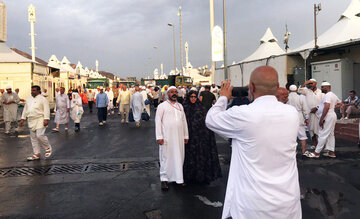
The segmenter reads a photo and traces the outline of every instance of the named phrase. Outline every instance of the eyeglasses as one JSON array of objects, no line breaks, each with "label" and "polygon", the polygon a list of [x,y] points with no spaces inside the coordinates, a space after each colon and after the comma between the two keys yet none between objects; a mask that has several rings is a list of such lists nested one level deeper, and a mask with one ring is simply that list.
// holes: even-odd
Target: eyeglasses
[{"label": "eyeglasses", "polygon": [[169,91],[169,93],[179,93],[176,91]]},{"label": "eyeglasses", "polygon": [[190,98],[198,98],[195,96],[190,96]]}]

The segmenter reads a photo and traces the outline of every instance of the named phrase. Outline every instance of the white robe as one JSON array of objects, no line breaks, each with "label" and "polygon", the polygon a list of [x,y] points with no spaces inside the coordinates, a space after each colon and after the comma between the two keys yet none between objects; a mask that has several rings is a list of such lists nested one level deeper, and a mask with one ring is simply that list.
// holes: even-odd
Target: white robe
[{"label": "white robe", "polygon": [[109,90],[111,91],[105,91],[105,92],[107,95],[109,100],[108,109],[109,110],[113,109],[114,107],[113,101],[114,97],[114,95],[113,91]]},{"label": "white robe", "polygon": [[252,103],[248,105],[236,106],[226,110],[227,104],[227,98],[222,96],[209,111],[206,118],[206,124],[208,128],[217,133],[228,138],[232,138],[232,155],[225,200],[222,218],[227,218],[231,216],[233,219],[248,218],[300,219],[302,214],[300,199],[300,191],[296,158],[296,150],[297,144],[296,139],[299,126],[299,121],[298,112],[291,106],[278,102],[275,96],[263,96],[258,98]]},{"label": "white robe", "polygon": [[80,123],[81,118],[84,111],[82,105],[82,100],[79,94],[75,92],[75,93],[72,94],[71,107],[71,113],[70,111],[71,119],[76,123]]},{"label": "white robe", "polygon": [[48,100],[42,95],[40,94],[35,97],[35,98],[31,96],[26,101],[22,115],[21,119],[26,120],[26,118],[28,122],[28,126],[32,131],[36,131],[38,129],[45,128],[43,124],[44,120],[50,120],[50,109]]},{"label": "white robe", "polygon": [[[6,92],[5,91],[1,98],[1,102],[3,107],[3,118],[5,122],[12,122],[17,121],[17,114],[18,104],[20,101],[20,100],[16,92],[12,92],[12,94],[11,95]],[[16,103],[8,104],[4,104],[7,102],[11,102],[9,101],[13,101]]]},{"label": "white robe", "polygon": [[298,139],[301,140],[306,140],[307,138],[305,128],[306,125],[305,122],[306,119],[309,119],[309,115],[310,111],[307,105],[305,98],[305,96],[301,95],[299,95],[295,92],[290,92],[289,96],[289,100],[287,104],[291,105],[292,106],[297,110],[299,118],[299,126]]},{"label": "white robe", "polygon": [[185,153],[184,150],[184,140],[189,139],[186,118],[182,105],[178,103],[173,104],[167,101],[160,104],[157,109],[156,114],[155,122],[156,128],[156,140],[164,139],[164,144],[159,146],[160,174],[160,181],[175,182],[179,184],[184,183],[183,176],[183,165]]},{"label": "white robe", "polygon": [[[315,92],[305,87],[301,88],[299,88],[299,93],[303,94],[305,97],[306,102],[309,109],[310,110],[315,107],[318,108],[324,95],[320,89],[315,90]],[[317,115],[317,113],[310,113],[309,116],[309,124],[308,129],[309,127],[310,135],[313,136],[314,134],[318,135],[319,125],[319,118]]]},{"label": "white robe", "polygon": [[132,95],[131,100],[130,107],[131,107],[133,115],[135,121],[138,122],[141,120],[141,115],[145,107],[143,97],[141,93],[140,92],[136,92]]},{"label": "white robe", "polygon": [[70,101],[68,95],[64,94],[58,94],[56,97],[56,104],[55,109],[54,109],[56,113],[54,122],[57,124],[67,124],[69,121],[69,115],[67,109],[70,109]]},{"label": "white robe", "polygon": [[334,152],[335,150],[335,138],[334,133],[337,117],[335,112],[335,108],[336,104],[341,103],[341,101],[334,93],[330,91],[323,96],[320,106],[317,112],[319,118],[321,118],[325,106],[325,102],[330,104],[330,106],[329,110],[324,119],[324,127],[319,129],[318,143],[315,150],[316,153],[320,153],[324,147],[324,145],[327,150]]}]

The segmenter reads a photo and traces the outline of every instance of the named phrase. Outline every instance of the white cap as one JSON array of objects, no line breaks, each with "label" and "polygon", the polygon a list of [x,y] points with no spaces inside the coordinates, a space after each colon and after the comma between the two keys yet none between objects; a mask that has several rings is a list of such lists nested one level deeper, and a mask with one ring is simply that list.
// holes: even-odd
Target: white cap
[{"label": "white cap", "polygon": [[167,90],[167,92],[168,92],[173,89],[177,90],[178,89],[174,86],[170,86]]},{"label": "white cap", "polygon": [[100,86],[100,90],[103,89],[104,89],[103,86]]},{"label": "white cap", "polygon": [[313,78],[308,81],[311,81],[316,82],[316,79]]},{"label": "white cap", "polygon": [[296,91],[297,90],[297,86],[295,85],[291,85],[289,88],[290,91]]},{"label": "white cap", "polygon": [[321,85],[322,86],[330,86],[332,85],[328,82],[324,81]]},{"label": "white cap", "polygon": [[7,85],[5,89],[7,90],[8,89],[12,89],[11,86],[8,85],[8,87]]}]

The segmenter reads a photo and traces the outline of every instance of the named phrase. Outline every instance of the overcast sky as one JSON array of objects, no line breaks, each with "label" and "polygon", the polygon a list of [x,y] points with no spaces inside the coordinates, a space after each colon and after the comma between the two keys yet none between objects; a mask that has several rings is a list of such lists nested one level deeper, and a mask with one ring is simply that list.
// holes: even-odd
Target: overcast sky
[{"label": "overcast sky", "polygon": [[[8,45],[30,53],[30,26],[27,19],[27,8],[32,2],[37,9],[37,21],[35,25],[37,56],[47,61],[53,53],[61,60],[64,55],[73,63],[81,62],[84,67],[95,68],[95,59],[99,60],[101,70],[111,72],[122,77],[132,76],[143,77],[150,75],[151,65],[155,68],[158,64],[157,52],[153,47],[158,46],[160,62],[164,63],[165,72],[168,73],[174,67],[173,54],[173,33],[171,28],[166,24],[170,22],[175,24],[176,37],[177,67],[180,63],[179,20],[177,15],[179,4],[183,8],[183,42],[189,42],[189,53],[190,61],[194,67],[210,65],[209,0],[41,0],[2,0],[7,4],[8,20]],[[284,48],[283,39],[286,22],[291,33],[290,42],[290,48],[294,49],[313,39],[313,8],[314,0],[226,0],[227,8],[227,20],[228,64],[244,59],[257,49],[260,39],[265,32],[267,27],[271,28],[281,47]],[[336,23],[342,13],[347,7],[351,0],[322,0],[322,9],[318,17],[318,30],[320,34]],[[215,0],[215,25],[222,26],[222,0]]]}]

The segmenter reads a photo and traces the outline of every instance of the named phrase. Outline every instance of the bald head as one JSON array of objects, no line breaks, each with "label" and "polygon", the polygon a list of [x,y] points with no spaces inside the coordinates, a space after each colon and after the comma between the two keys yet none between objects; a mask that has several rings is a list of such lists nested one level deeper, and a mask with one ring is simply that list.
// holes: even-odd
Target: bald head
[{"label": "bald head", "polygon": [[286,89],[282,87],[280,87],[277,89],[276,98],[277,98],[279,102],[281,102],[285,104],[287,103],[289,99],[288,100],[289,95],[289,91]]},{"label": "bald head", "polygon": [[253,94],[255,98],[266,95],[276,95],[278,87],[279,87],[278,78],[278,74],[276,70],[272,67],[268,66],[263,66],[256,68],[252,73],[250,79],[250,90]]}]

